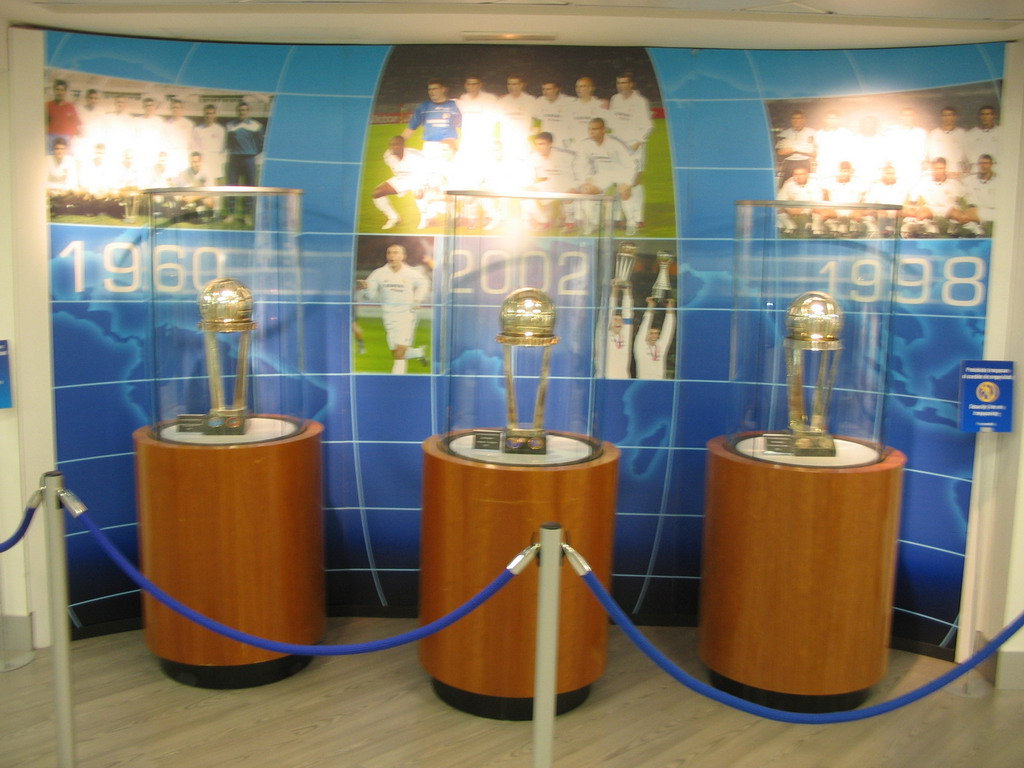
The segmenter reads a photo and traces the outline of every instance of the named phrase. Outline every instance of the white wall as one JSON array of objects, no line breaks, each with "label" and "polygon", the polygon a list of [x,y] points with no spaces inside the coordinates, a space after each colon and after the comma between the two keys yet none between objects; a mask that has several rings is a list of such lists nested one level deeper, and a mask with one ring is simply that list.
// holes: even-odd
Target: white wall
[{"label": "white wall", "polygon": [[[55,468],[48,274],[48,248],[45,200],[45,129],[39,94],[43,92],[44,33],[10,28],[3,43],[3,75],[0,79],[0,107],[5,118],[0,124],[0,337],[9,339],[14,408],[0,413],[0,536],[10,535],[20,521],[25,503],[38,484],[42,474]],[[49,645],[44,543],[45,532],[43,515],[38,515],[25,542],[2,556],[4,613],[12,617],[30,617],[36,646]]]},{"label": "white wall", "polygon": [[[1016,398],[1013,433],[979,435],[965,575],[961,625],[964,629],[958,639],[958,658],[965,658],[1024,611],[1024,483],[1019,479],[1024,467],[1022,402],[1019,395],[1024,367],[1024,254],[1024,42],[1015,42],[1007,50],[1001,109],[999,209],[1017,215],[1000,215],[998,234],[993,243],[985,353],[987,359],[1014,360],[1017,367]],[[999,688],[1024,688],[1024,632],[1020,632],[1006,644],[999,657],[994,679]]]}]

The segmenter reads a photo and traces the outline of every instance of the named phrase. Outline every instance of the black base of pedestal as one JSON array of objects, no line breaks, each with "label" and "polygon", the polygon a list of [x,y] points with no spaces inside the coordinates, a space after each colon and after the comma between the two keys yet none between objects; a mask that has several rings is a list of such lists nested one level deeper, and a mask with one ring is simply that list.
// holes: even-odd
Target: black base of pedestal
[{"label": "black base of pedestal", "polygon": [[823,695],[811,695],[793,694],[767,690],[745,684],[731,679],[709,669],[709,680],[714,687],[725,692],[759,705],[790,712],[809,713],[816,714],[852,710],[864,702],[870,693],[870,688],[841,694]]},{"label": "black base of pedestal", "polygon": [[304,669],[311,661],[312,657],[291,655],[268,661],[242,665],[194,665],[159,659],[161,668],[169,677],[178,682],[190,686],[211,689],[230,689],[255,687],[279,681],[289,677]]},{"label": "black base of pedestal", "polygon": [[[438,697],[451,706],[462,711],[478,716],[493,719],[515,721],[531,720],[533,715],[533,697],[503,697],[474,693],[451,686],[432,678],[433,688]],[[576,690],[557,694],[556,701],[556,715],[560,715],[572,710],[584,702],[589,695],[590,685]]]}]

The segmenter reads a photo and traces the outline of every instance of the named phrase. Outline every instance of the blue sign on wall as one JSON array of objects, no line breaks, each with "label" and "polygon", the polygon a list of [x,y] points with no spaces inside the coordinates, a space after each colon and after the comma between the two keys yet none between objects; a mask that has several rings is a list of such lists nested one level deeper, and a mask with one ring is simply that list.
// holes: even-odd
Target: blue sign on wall
[{"label": "blue sign on wall", "polygon": [[1012,361],[967,360],[962,363],[960,377],[960,404],[961,408],[960,429],[966,432],[1012,432],[1014,371]]},{"label": "blue sign on wall", "polygon": [[8,342],[5,340],[0,340],[0,408],[8,408],[12,407],[12,399],[10,377],[10,371],[8,349]]}]

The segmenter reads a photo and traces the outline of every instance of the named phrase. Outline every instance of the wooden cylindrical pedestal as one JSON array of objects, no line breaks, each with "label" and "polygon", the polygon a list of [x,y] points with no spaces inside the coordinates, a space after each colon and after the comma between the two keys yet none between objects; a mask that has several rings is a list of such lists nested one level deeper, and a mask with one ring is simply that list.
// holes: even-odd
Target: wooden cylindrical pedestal
[{"label": "wooden cylindrical pedestal", "polygon": [[783,465],[741,456],[729,449],[723,436],[708,442],[707,496],[700,606],[699,653],[718,687],[759,703],[793,711],[832,711],[856,707],[886,673],[904,455],[890,448],[877,464],[850,468],[814,468]]},{"label": "wooden cylindrical pedestal", "polygon": [[[610,580],[619,449],[605,442],[600,456],[583,463],[548,467],[526,467],[479,463],[454,456],[441,448],[441,436],[425,440],[420,608],[423,624],[449,613],[490,583],[519,551],[537,539],[539,527],[548,521],[562,524],[567,541],[583,555],[606,587]],[[538,576],[536,566],[531,565],[484,605],[449,628],[420,642],[420,659],[440,697],[463,711],[499,719],[530,719],[532,711]],[[567,567],[562,574],[557,691],[560,714],[584,701],[591,685],[604,672],[608,617],[581,580]]]},{"label": "wooden cylindrical pedestal", "polygon": [[[153,439],[150,426],[134,432],[141,561],[145,575],[175,598],[203,614],[239,630],[276,641],[309,644],[318,642],[326,629],[321,486],[320,424],[312,422],[294,436],[268,442],[224,445],[197,445]],[[284,656],[228,639],[177,614],[147,595],[144,599],[145,640],[169,676],[187,684],[215,688],[249,687],[287,677],[308,664],[309,657]]]}]

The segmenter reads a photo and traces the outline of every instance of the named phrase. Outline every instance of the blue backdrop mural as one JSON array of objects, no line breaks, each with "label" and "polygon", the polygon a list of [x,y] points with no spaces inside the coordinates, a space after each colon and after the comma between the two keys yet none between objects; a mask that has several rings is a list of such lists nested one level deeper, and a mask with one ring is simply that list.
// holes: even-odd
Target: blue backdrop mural
[{"label": "blue backdrop mural", "polygon": [[[68,100],[83,114],[92,88],[103,116],[121,106],[134,116],[146,115],[148,97],[164,122],[177,113],[199,126],[211,104],[220,126],[239,119],[238,103],[246,101],[260,134],[259,183],[305,190],[302,239],[305,286],[306,416],[323,422],[329,604],[333,611],[410,615],[416,611],[421,464],[420,443],[438,428],[434,367],[404,377],[359,369],[352,327],[359,252],[381,250],[385,217],[372,205],[372,192],[391,172],[382,160],[389,136],[401,132],[432,76],[444,77],[454,98],[474,72],[491,92],[504,94],[514,72],[536,98],[549,78],[571,95],[579,78],[589,76],[598,99],[611,99],[623,69],[635,70],[635,89],[649,100],[652,119],[646,174],[650,227],[630,235],[643,253],[671,246],[679,257],[675,379],[616,379],[605,384],[601,436],[622,448],[613,584],[616,599],[642,620],[693,621],[697,611],[706,441],[735,427],[721,403],[728,390],[734,200],[774,198],[785,176],[776,148],[795,110],[819,131],[831,110],[851,136],[871,133],[861,122],[870,112],[880,133],[899,124],[900,112],[910,104],[920,129],[940,128],[942,107],[956,105],[960,128],[977,127],[976,111],[989,104],[997,114],[1003,47],[997,44],[900,50],[784,51],[585,49],[585,62],[574,49],[499,47],[272,46],[166,41],[52,32],[47,34],[48,81],[65,80]],[[884,438],[908,455],[893,632],[902,638],[950,647],[957,626],[974,438],[957,430],[957,370],[961,360],[981,357],[990,240],[985,229],[971,237],[913,237],[903,242]],[[131,433],[152,419],[148,259],[143,228],[124,211],[54,208],[50,226],[53,326],[59,468],[118,545],[132,556],[137,552]],[[139,595],[74,522],[68,531],[72,620],[81,629],[139,616]],[[420,237],[424,254],[440,243],[440,226],[417,227],[410,207],[403,237]],[[78,134],[66,150],[84,164],[96,151]],[[964,184],[978,172],[970,157],[949,163]],[[389,419],[388,402],[430,403]],[[219,231],[212,225],[196,248],[216,248]],[[843,276],[836,291],[851,290]]]}]

